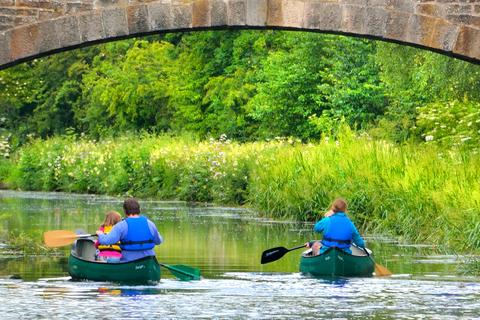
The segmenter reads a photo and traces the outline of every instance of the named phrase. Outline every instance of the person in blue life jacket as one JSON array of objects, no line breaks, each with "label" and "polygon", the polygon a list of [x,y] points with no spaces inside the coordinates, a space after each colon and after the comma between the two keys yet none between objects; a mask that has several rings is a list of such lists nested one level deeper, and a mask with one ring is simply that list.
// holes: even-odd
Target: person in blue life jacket
[{"label": "person in blue life jacket", "polygon": [[348,217],[346,214],[347,210],[347,204],[345,200],[341,198],[337,198],[332,204],[329,211],[325,214],[323,218],[314,225],[314,231],[318,233],[323,233],[323,239],[320,241],[315,241],[307,242],[305,246],[312,249],[312,255],[317,255],[322,253],[332,247],[338,248],[350,254],[351,254],[350,246],[353,243],[362,248],[365,248],[365,243],[354,224]]},{"label": "person in blue life jacket", "polygon": [[99,245],[109,245],[114,244],[120,241],[120,246],[122,250],[122,256],[120,262],[125,262],[139,259],[148,256],[155,256],[154,249],[155,245],[159,245],[163,242],[163,238],[159,233],[155,224],[144,216],[140,215],[140,206],[138,202],[135,198],[128,198],[123,202],[123,207],[126,218],[114,226],[107,235],[101,231],[97,231]]}]

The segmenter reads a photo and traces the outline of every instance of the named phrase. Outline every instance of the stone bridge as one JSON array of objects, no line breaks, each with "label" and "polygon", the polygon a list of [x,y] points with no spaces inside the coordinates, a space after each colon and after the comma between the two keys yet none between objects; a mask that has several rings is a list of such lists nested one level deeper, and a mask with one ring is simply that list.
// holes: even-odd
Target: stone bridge
[{"label": "stone bridge", "polygon": [[41,56],[91,44],[142,35],[175,31],[232,28],[274,28],[294,30],[303,30],[365,37],[417,46],[480,64],[480,0],[0,0],[0,69]]}]

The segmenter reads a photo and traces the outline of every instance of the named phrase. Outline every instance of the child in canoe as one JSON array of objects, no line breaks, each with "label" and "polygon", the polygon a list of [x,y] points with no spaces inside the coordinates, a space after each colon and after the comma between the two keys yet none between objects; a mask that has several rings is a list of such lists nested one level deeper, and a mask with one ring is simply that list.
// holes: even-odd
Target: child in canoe
[{"label": "child in canoe", "polygon": [[338,248],[346,252],[351,254],[350,246],[353,243],[362,248],[365,246],[364,241],[353,223],[346,215],[347,209],[347,204],[345,200],[341,198],[337,198],[332,204],[329,211],[325,214],[323,218],[314,225],[314,232],[323,233],[323,239],[320,241],[308,242],[304,245],[308,248],[312,248],[312,254],[317,255],[322,253],[332,247]]},{"label": "child in canoe", "polygon": [[[95,244],[98,249],[97,260],[106,262],[111,263],[115,263],[119,262],[122,256],[121,249],[119,243],[111,245],[103,245],[99,244],[98,239]],[[104,222],[98,230],[106,234],[108,234],[111,230],[114,225],[122,220],[120,213],[113,211],[109,211],[106,215]]]}]

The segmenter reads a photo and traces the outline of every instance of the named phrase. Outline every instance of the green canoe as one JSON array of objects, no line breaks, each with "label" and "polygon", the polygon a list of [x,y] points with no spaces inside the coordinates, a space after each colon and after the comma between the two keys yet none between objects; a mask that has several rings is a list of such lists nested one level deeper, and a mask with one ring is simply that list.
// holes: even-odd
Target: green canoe
[{"label": "green canoe", "polygon": [[160,281],[160,265],[154,256],[145,257],[141,259],[127,262],[115,263],[108,263],[95,261],[95,249],[93,241],[89,239],[79,239],[73,247],[68,260],[68,271],[73,280],[109,281],[114,282],[134,284],[151,284]]},{"label": "green canoe", "polygon": [[311,251],[307,251],[302,254],[300,264],[300,273],[322,277],[349,276],[372,276],[375,268],[375,264],[372,258],[368,256],[361,250],[352,246],[352,254],[348,254],[341,250],[336,248],[331,248],[322,254],[315,256],[309,255]]}]

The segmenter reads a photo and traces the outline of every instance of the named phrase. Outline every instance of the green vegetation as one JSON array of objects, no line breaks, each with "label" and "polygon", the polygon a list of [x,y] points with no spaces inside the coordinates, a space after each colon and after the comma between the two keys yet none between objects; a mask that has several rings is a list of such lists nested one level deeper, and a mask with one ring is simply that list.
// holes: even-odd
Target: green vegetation
[{"label": "green vegetation", "polygon": [[191,201],[205,201],[233,205],[246,203],[268,216],[283,218],[315,219],[326,209],[333,197],[342,196],[350,201],[353,219],[364,232],[380,232],[403,237],[409,240],[448,244],[463,249],[480,248],[478,236],[480,224],[480,194],[479,177],[480,158],[475,153],[445,152],[433,143],[420,146],[411,145],[398,146],[388,142],[376,141],[367,136],[357,136],[345,126],[337,140],[324,140],[315,144],[303,144],[293,140],[280,139],[269,142],[238,143],[225,139],[197,142],[192,140],[148,135],[104,140],[97,142],[85,139],[77,140],[59,137],[48,140],[35,140],[20,149],[8,179],[11,187],[34,190],[54,190],[118,194],[130,194]]},{"label": "green vegetation", "polygon": [[28,234],[24,232],[10,232],[7,242],[10,249],[14,250],[15,253],[23,255],[36,255],[40,254],[44,255],[49,253],[52,254],[59,253],[42,245],[42,242],[38,240],[42,237],[37,235],[33,236]]},{"label": "green vegetation", "polygon": [[20,65],[0,72],[0,152],[6,155],[32,137],[47,137],[64,134],[97,138],[121,135],[130,132],[166,133],[176,135],[187,134],[201,139],[216,138],[223,134],[237,141],[252,141],[282,137],[292,137],[307,141],[318,140],[323,135],[334,136],[342,120],[356,130],[368,131],[375,138],[397,142],[430,140],[448,147],[458,144],[478,145],[480,125],[480,67],[429,52],[402,46],[339,36],[297,32],[243,30],[182,33],[120,41],[59,54]]},{"label": "green vegetation", "polygon": [[351,202],[356,221],[364,230],[385,232],[417,241],[442,242],[466,248],[478,248],[480,225],[478,180],[480,133],[480,66],[409,47],[338,36],[296,32],[243,30],[181,33],[126,40],[63,53],[30,62],[0,72],[0,186],[21,189],[120,194],[243,205],[247,203],[269,216],[313,220],[334,196],[342,195]]}]

